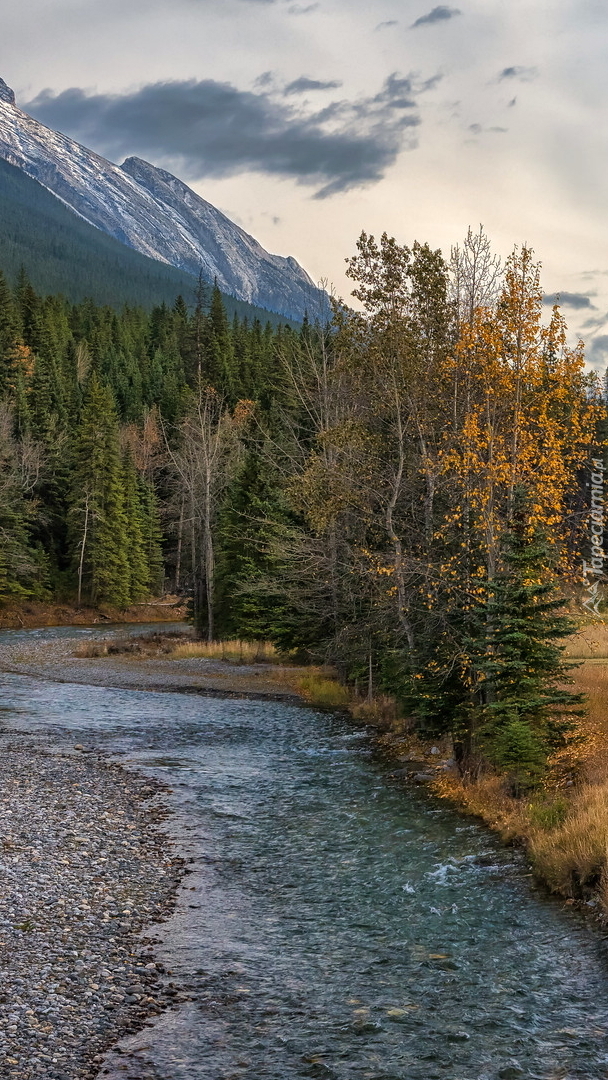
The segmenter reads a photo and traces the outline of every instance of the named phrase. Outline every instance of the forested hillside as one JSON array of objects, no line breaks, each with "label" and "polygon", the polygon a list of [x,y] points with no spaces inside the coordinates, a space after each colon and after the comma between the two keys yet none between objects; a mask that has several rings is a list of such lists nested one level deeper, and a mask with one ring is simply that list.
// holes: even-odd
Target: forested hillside
[{"label": "forested hillside", "polygon": [[520,779],[540,776],[547,754],[566,737],[577,705],[563,689],[564,671],[556,641],[570,629],[556,590],[577,577],[588,509],[580,472],[594,450],[605,411],[598,385],[585,371],[581,348],[569,349],[558,309],[543,326],[540,275],[529,250],[517,250],[503,269],[481,233],[453,252],[450,264],[424,244],[409,248],[363,235],[349,266],[361,312],[337,304],[332,326],[276,327],[228,319],[217,288],[190,309],[181,297],[148,313],[39,297],[23,275],[14,290],[0,284],[1,453],[3,458],[0,548],[0,597],[54,596],[123,606],[166,587],[189,594],[197,630],[206,637],[262,638],[336,664],[348,680],[391,692],[426,731],[453,731],[460,754],[472,763],[481,750]]},{"label": "forested hillside", "polygon": [[[33,286],[43,294],[61,293],[74,303],[90,297],[100,304],[108,304],[119,308],[127,304],[148,308],[164,302],[172,304],[179,293],[194,303],[198,284],[197,279],[167,264],[148,258],[114,239],[76,215],[44,187],[17,168],[0,158],[0,265],[9,281],[15,283],[19,271],[24,268]],[[236,313],[241,318],[268,320],[275,326],[290,320],[224,294],[223,299],[230,317]]]}]

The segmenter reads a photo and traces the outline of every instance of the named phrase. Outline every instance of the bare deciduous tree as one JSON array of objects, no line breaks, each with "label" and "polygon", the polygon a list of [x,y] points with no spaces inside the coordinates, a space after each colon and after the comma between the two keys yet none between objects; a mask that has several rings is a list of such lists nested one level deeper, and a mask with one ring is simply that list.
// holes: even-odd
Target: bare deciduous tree
[{"label": "bare deciduous tree", "polygon": [[476,309],[482,307],[493,307],[501,292],[503,276],[503,269],[500,258],[492,252],[489,239],[481,224],[476,234],[469,226],[463,245],[452,246],[450,262],[451,298],[455,303],[461,320],[471,323]]},{"label": "bare deciduous tree", "polygon": [[224,493],[238,466],[242,447],[241,432],[249,417],[252,407],[250,402],[240,402],[232,412],[215,389],[201,385],[187,415],[180,425],[174,442],[164,432],[168,467],[176,483],[176,503],[179,520],[178,550],[181,565],[184,529],[188,532],[191,577],[193,591],[195,624],[200,634],[204,631],[209,641],[213,640],[216,543],[218,513]]}]

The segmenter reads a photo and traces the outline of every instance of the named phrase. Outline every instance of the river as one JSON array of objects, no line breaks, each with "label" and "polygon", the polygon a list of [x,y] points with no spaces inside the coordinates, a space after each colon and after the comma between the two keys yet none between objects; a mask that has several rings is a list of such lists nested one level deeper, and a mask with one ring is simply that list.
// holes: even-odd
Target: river
[{"label": "river", "polygon": [[[390,767],[375,756],[365,733],[341,718],[283,704],[61,684],[6,672],[3,676],[3,724],[44,737],[97,747],[126,765],[168,781],[176,814],[172,827],[191,860],[175,917],[160,929],[159,955],[192,989],[192,999],[126,1042],[142,1066],[150,1062],[160,1080],[288,1080],[305,1077],[380,1080],[595,1080],[608,1076],[608,969],[603,938],[579,916],[535,890],[524,861],[480,827],[425,794],[390,777]],[[82,630],[4,633],[4,641],[24,642]],[[152,1075],[134,1070],[115,1075]]]}]

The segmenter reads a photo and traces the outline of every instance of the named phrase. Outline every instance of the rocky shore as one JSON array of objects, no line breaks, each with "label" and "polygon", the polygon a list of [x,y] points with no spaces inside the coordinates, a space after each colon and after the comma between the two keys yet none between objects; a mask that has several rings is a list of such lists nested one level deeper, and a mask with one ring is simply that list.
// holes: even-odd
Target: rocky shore
[{"label": "rocky shore", "polygon": [[183,864],[159,827],[167,814],[162,801],[163,787],[79,747],[40,747],[40,741],[4,730],[0,740],[0,1075],[11,1080],[90,1080],[99,1074],[104,1052],[125,1034],[140,1029],[148,1019],[184,997],[154,956],[153,940],[145,937],[145,929],[166,918],[173,909]]},{"label": "rocky shore", "polygon": [[[22,640],[18,635],[15,639],[4,637],[0,642],[0,670],[52,681],[139,691],[188,693],[229,698],[247,698],[255,700],[274,700],[301,705],[303,698],[294,686],[299,670],[266,663],[240,664],[201,658],[142,658],[136,655],[115,655],[98,658],[77,656],[75,651],[81,639],[68,636]],[[113,627],[95,634],[95,639],[113,640],[124,636],[120,629]]]}]

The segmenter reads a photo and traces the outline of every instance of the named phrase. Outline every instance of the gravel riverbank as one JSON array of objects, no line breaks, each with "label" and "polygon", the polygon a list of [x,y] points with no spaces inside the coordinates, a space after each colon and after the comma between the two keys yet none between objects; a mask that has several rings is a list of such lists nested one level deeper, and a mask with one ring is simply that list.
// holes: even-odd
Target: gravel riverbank
[{"label": "gravel riverbank", "polygon": [[153,943],[140,933],[164,918],[172,911],[183,864],[158,827],[167,815],[162,803],[163,786],[81,749],[41,746],[38,740],[4,731],[0,736],[0,1075],[11,1080],[88,1080],[98,1075],[103,1052],[126,1033],[140,1029],[147,1019],[183,997],[154,957]]},{"label": "gravel riverbank", "polygon": [[[189,998],[188,988],[172,985],[172,973],[156,960],[153,939],[145,935],[174,911],[178,886],[185,869],[175,844],[161,830],[168,813],[163,796],[170,790],[153,780],[121,767],[94,750],[11,729],[9,712],[0,731],[0,1077],[5,1080],[100,1080],[139,1073],[117,1044],[128,1034],[143,1030],[160,1012],[169,1023],[174,1011],[167,1008]],[[227,697],[253,697],[298,702],[300,697],[286,684],[283,672],[268,665],[237,665],[216,661],[76,657],[75,646],[92,632],[77,628],[73,632],[5,632],[0,643],[0,670],[45,680],[148,691],[170,691]],[[111,636],[126,632],[118,628],[102,632]],[[153,1080],[153,1066],[145,1070],[145,1080]]]},{"label": "gravel riverbank", "polygon": [[[82,636],[42,637],[24,641],[21,635],[5,636],[0,642],[0,670],[53,681],[141,691],[186,693],[218,697],[278,701],[301,705],[303,698],[294,687],[300,670],[267,663],[239,664],[216,659],[196,658],[170,658],[115,655],[89,658],[75,655],[76,646],[87,639]],[[94,639],[110,640],[142,631],[131,626],[126,632],[121,627],[94,634]]]}]

